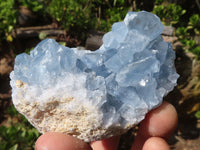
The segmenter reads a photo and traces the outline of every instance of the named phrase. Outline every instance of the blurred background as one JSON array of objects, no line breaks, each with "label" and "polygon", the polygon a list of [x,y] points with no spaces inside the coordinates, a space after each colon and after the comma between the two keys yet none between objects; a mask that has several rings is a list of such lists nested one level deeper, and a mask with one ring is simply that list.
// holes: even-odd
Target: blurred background
[{"label": "blurred background", "polygon": [[[69,47],[79,47],[87,49],[94,50],[101,46],[103,34],[111,29],[111,25],[115,22],[123,20],[128,11],[136,11],[145,10],[153,13],[159,16],[165,27],[162,35],[165,40],[172,43],[177,57],[175,63],[177,71],[180,75],[177,87],[164,99],[174,105],[178,111],[179,119],[179,124],[173,136],[168,142],[173,150],[200,150],[200,0],[171,0],[167,1],[163,0],[0,0],[0,150],[33,150],[35,141],[40,134],[29,124],[27,120],[16,111],[12,104],[11,97],[11,89],[9,83],[9,74],[13,68],[15,55],[24,52],[29,53],[32,48],[40,41],[46,38],[51,38],[56,39],[59,43]],[[119,147],[119,150],[126,150],[129,148],[137,130],[137,127],[122,135]]]}]

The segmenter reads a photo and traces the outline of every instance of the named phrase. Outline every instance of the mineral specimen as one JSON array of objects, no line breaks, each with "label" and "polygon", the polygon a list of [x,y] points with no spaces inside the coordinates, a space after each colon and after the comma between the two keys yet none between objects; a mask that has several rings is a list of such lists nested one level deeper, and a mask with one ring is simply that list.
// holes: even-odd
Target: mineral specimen
[{"label": "mineral specimen", "polygon": [[143,11],[139,12],[129,12],[125,17],[124,21],[115,23],[112,27],[112,31],[105,34],[103,38],[103,44],[97,51],[89,51],[79,50],[62,46],[52,39],[47,39],[38,44],[28,55],[24,53],[17,56],[15,62],[14,71],[10,74],[12,90],[12,96],[13,102],[18,111],[24,115],[41,133],[52,131],[65,133],[71,135],[87,142],[106,138],[124,133],[144,119],[146,113],[152,109],[160,105],[164,96],[175,87],[178,76],[174,67],[175,54],[170,43],[163,41],[161,34],[163,30],[163,26],[158,17],[153,14]]}]

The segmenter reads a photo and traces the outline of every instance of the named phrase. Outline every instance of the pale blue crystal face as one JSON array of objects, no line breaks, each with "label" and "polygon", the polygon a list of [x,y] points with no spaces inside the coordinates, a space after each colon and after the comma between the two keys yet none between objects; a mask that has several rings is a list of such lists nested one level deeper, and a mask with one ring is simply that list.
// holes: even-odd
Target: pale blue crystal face
[{"label": "pale blue crystal face", "polygon": [[[166,43],[161,36],[163,30],[163,26],[158,17],[148,12],[143,11],[141,12],[129,12],[123,21],[114,24],[111,31],[105,34],[103,38],[103,44],[97,51],[80,51],[75,48],[71,49],[60,45],[52,39],[47,39],[38,44],[31,52],[30,55],[24,53],[17,56],[15,62],[14,70],[11,74],[11,84],[13,91],[13,100],[16,105],[20,103],[18,95],[20,89],[16,88],[15,81],[20,80],[28,85],[28,90],[23,96],[27,101],[32,102],[45,103],[48,99],[43,100],[44,94],[47,90],[53,91],[50,95],[59,98],[63,96],[58,94],[61,91],[65,91],[61,94],[67,94],[79,99],[80,105],[85,104],[88,102],[92,103],[94,108],[96,108],[103,117],[101,124],[105,129],[111,126],[119,126],[123,128],[137,124],[142,120],[147,112],[161,104],[163,97],[174,88],[178,77],[174,65],[175,54],[170,43]],[[47,93],[45,97],[49,97]]]}]

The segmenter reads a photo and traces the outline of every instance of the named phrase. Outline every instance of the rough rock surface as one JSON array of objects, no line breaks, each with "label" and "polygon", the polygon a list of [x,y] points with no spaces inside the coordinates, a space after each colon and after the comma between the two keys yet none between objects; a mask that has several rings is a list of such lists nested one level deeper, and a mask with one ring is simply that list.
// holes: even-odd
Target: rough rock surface
[{"label": "rough rock surface", "polygon": [[15,62],[14,71],[10,74],[12,90],[12,96],[13,102],[18,111],[25,115],[30,122],[42,133],[51,131],[67,133],[87,142],[106,138],[123,133],[143,120],[147,112],[160,105],[164,96],[173,89],[176,84],[178,76],[174,67],[175,54],[170,43],[166,43],[160,35],[164,29],[158,17],[145,11],[139,12],[129,12],[126,16],[123,22],[117,22],[112,27],[112,31],[104,35],[103,40],[103,44],[97,51],[86,51],[65,47],[51,39],[47,39],[38,44],[28,55],[24,53],[17,56]]}]

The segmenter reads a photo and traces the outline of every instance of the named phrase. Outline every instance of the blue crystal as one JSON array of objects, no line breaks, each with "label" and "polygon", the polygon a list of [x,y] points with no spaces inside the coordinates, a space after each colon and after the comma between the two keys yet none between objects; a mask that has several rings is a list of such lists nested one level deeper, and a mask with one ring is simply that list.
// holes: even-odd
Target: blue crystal
[{"label": "blue crystal", "polygon": [[[116,23],[112,26],[112,30],[104,35],[103,40],[103,44],[97,51],[85,51],[74,48],[70,48],[59,45],[54,39],[47,39],[38,44],[31,52],[30,55],[25,54],[21,54],[16,57],[15,62],[14,71],[10,74],[13,93],[13,101],[16,106],[23,102],[24,96],[29,103],[48,103],[54,96],[59,101],[65,94],[79,100],[74,101],[76,107],[90,103],[98,111],[100,116],[104,116],[100,124],[105,130],[112,126],[119,126],[125,130],[138,123],[142,120],[147,112],[161,104],[163,97],[173,89],[179,76],[176,72],[174,65],[175,54],[170,43],[166,43],[161,36],[163,26],[157,16],[142,10],[141,12],[129,12],[123,22]],[[16,86],[17,79],[28,85],[26,91],[24,91]],[[23,93],[20,98],[19,93]],[[72,106],[70,105],[68,109],[70,110]],[[95,138],[89,137],[90,140]],[[62,95],[57,94],[62,92]]]}]

